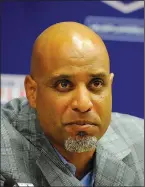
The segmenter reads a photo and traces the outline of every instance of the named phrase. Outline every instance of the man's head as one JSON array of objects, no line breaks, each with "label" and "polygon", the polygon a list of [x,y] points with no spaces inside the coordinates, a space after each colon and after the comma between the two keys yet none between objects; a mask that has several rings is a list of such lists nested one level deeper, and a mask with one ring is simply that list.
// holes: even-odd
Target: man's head
[{"label": "man's head", "polygon": [[101,38],[89,28],[81,24],[74,22],[62,22],[51,26],[44,31],[40,35],[36,40],[33,47],[31,65],[31,71],[30,76],[26,76],[25,83],[26,94],[31,106],[36,109],[41,126],[44,132],[49,138],[51,142],[73,152],[79,152],[88,151],[94,148],[96,141],[102,137],[106,131],[110,122],[112,107],[112,88],[113,74],[110,73],[110,65],[108,53],[104,44]]}]

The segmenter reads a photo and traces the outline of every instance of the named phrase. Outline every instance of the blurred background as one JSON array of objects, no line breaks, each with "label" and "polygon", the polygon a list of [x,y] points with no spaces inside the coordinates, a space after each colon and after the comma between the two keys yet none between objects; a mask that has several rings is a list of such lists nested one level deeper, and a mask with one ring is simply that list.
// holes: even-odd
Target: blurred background
[{"label": "blurred background", "polygon": [[100,35],[103,39],[108,49],[111,61],[111,70],[115,75],[113,86],[113,111],[130,114],[143,118],[144,116],[144,79],[143,81],[144,73],[144,1],[132,1],[127,0],[125,1],[42,1],[20,2],[16,1],[12,2],[5,2],[1,3],[1,48],[1,103],[4,103],[14,98],[21,96],[25,96],[23,81],[26,74],[29,74],[29,69],[32,46],[37,36],[46,28],[55,23],[63,21],[76,21],[84,24],[88,26]]}]

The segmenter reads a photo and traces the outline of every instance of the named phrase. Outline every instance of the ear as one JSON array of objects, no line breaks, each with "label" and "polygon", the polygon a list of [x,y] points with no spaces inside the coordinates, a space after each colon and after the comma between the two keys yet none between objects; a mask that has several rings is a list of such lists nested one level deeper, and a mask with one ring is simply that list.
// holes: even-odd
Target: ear
[{"label": "ear", "polygon": [[111,85],[112,85],[114,77],[114,73],[110,73],[110,81]]},{"label": "ear", "polygon": [[36,102],[37,88],[37,84],[32,78],[30,75],[27,75],[25,78],[24,84],[25,88],[26,96],[28,100],[30,105],[32,108],[36,108]]}]

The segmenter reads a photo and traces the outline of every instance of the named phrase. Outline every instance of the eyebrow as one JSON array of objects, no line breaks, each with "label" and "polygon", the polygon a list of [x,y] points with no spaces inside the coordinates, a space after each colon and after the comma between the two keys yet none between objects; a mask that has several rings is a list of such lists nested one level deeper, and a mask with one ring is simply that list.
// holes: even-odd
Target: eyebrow
[{"label": "eyebrow", "polygon": [[[59,75],[54,75],[50,76],[47,78],[47,82],[53,82],[63,79],[72,79],[74,76],[74,74],[57,74]],[[104,72],[100,72],[102,73],[92,73],[88,75],[88,77],[93,78],[104,78],[108,76],[108,73]]]},{"label": "eyebrow", "polygon": [[101,78],[109,76],[108,75],[108,73],[102,72],[101,73],[97,73],[93,74],[93,73],[88,75],[91,77],[101,77],[99,78],[103,77]]}]

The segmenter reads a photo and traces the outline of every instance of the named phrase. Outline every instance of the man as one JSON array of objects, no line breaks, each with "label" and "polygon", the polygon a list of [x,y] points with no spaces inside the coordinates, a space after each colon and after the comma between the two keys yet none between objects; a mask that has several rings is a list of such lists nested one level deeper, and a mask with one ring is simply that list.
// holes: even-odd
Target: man
[{"label": "man", "polygon": [[30,75],[26,76],[25,81],[26,98],[14,99],[2,107],[2,125],[1,178],[1,182],[7,179],[14,179],[16,182],[31,183],[35,186],[102,186],[143,186],[143,120],[132,116],[116,113],[112,113],[112,91],[113,73],[110,73],[110,64],[107,50],[101,38],[89,28],[81,24],[74,22],[62,22],[51,26],[44,31],[36,40],[34,44],[32,54]]}]

